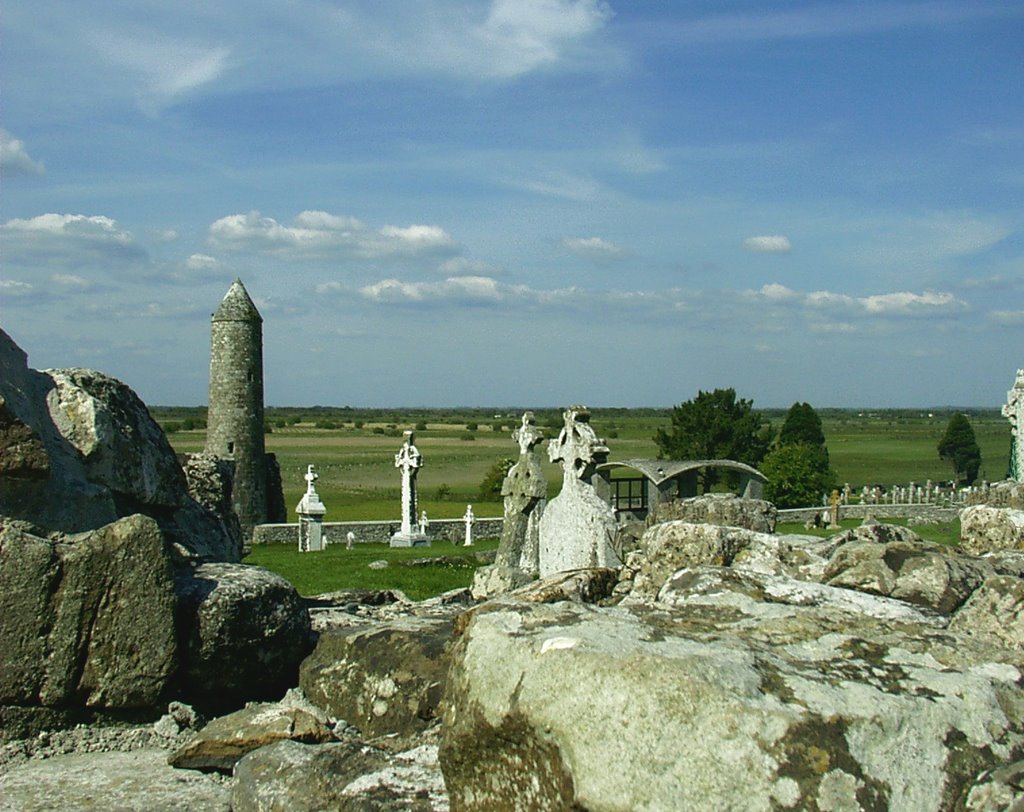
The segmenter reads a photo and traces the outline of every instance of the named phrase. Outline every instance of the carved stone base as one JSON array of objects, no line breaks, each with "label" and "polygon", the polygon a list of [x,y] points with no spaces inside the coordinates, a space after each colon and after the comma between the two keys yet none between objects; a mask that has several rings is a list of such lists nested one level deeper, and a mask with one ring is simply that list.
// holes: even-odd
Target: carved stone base
[{"label": "carved stone base", "polygon": [[394,534],[390,540],[389,546],[393,548],[398,547],[415,547],[422,546],[427,547],[431,546],[431,542],[425,534],[419,533],[404,533],[400,532]]}]

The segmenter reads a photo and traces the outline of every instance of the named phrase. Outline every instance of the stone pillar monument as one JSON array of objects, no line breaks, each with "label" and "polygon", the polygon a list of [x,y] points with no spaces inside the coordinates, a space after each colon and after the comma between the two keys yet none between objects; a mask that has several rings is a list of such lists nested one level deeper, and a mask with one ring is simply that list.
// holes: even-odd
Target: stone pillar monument
[{"label": "stone pillar monument", "polygon": [[501,537],[494,565],[479,568],[475,571],[472,592],[475,598],[484,598],[510,591],[535,579],[539,571],[539,521],[543,513],[547,490],[547,484],[535,448],[544,438],[543,433],[538,429],[533,412],[524,412],[520,425],[512,434],[512,438],[519,446],[519,458],[504,477],[501,491],[504,503],[504,514]]},{"label": "stone pillar monument", "polygon": [[315,482],[319,477],[314,470],[314,466],[310,464],[304,477],[307,483],[307,489],[296,509],[299,519],[299,533],[298,548],[300,552],[321,551],[326,547],[326,540],[323,535],[323,519],[326,509],[315,489]]},{"label": "stone pillar monument", "polygon": [[402,515],[400,531],[391,537],[390,547],[431,546],[428,537],[421,532],[416,522],[417,508],[416,478],[422,463],[422,456],[414,444],[414,431],[404,431],[404,444],[395,456],[395,467],[401,471],[402,478],[401,495],[401,505]]},{"label": "stone pillar monument", "polygon": [[253,527],[267,521],[267,465],[264,438],[264,396],[262,319],[240,279],[235,279],[212,318],[206,453],[234,462],[232,503],[246,538],[251,538]]},{"label": "stone pillar monument", "polygon": [[1011,445],[1009,479],[1019,482],[1024,481],[1024,369],[1018,369],[1014,385],[1007,395],[1007,402],[1002,408],[1002,414],[1010,421],[1012,437]]},{"label": "stone pillar monument", "polygon": [[596,492],[591,481],[598,465],[606,460],[610,450],[597,437],[589,422],[590,414],[586,406],[570,406],[563,414],[564,425],[557,439],[549,442],[548,450],[550,462],[561,462],[563,471],[563,489],[547,506],[540,522],[539,575],[543,577],[568,570],[595,567],[620,567],[622,562],[612,546],[616,528],[614,511]]}]

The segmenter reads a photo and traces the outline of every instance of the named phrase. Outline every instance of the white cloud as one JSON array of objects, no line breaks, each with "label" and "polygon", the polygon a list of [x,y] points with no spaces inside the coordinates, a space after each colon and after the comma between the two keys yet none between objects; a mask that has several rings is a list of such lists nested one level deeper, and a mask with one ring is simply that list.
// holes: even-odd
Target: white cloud
[{"label": "white cloud", "polygon": [[282,255],[307,256],[349,256],[370,259],[454,254],[458,249],[457,243],[443,228],[431,225],[414,225],[403,227],[386,225],[379,229],[372,229],[353,217],[333,215],[323,211],[304,211],[294,218],[292,225],[283,225],[254,211],[247,214],[230,215],[216,221],[209,227],[209,239],[212,244],[225,249],[244,251],[267,251]]},{"label": "white cloud", "polygon": [[12,219],[0,226],[0,239],[3,243],[8,258],[11,262],[38,265],[54,264],[71,265],[86,264],[99,261],[138,262],[147,259],[147,253],[138,244],[131,233],[120,228],[115,220],[104,216],[49,213],[26,219]]},{"label": "white cloud", "polygon": [[154,232],[154,237],[161,242],[172,242],[178,239],[179,235],[177,231],[173,229],[162,229]]},{"label": "white cloud", "polygon": [[769,253],[787,253],[791,251],[791,244],[789,240],[786,236],[778,235],[766,235],[764,236],[755,236],[745,239],[743,244],[746,249],[754,252]]},{"label": "white cloud", "polygon": [[808,313],[819,312],[841,313],[847,316],[894,316],[947,315],[966,309],[967,303],[948,292],[926,291],[919,293],[904,291],[858,297],[846,294],[823,290],[800,293],[778,283],[765,284],[759,291],[747,291],[745,297],[759,299],[768,303],[804,307]]},{"label": "white cloud", "polygon": [[471,30],[467,44],[472,48],[473,62],[484,59],[492,76],[498,78],[515,77],[558,62],[574,44],[592,35],[605,25],[612,16],[611,10],[606,3],[595,0],[493,0],[485,23]]},{"label": "white cloud", "polygon": [[617,259],[622,257],[624,253],[620,247],[611,242],[598,237],[588,237],[586,238],[566,238],[562,239],[562,245],[571,252],[579,256],[597,259]]},{"label": "white cloud", "polygon": [[19,175],[36,175],[44,173],[45,169],[43,163],[30,157],[25,147],[24,142],[13,137],[7,130],[0,128],[0,173],[9,177]]},{"label": "white cloud", "polygon": [[394,279],[386,279],[374,284],[360,288],[359,293],[364,297],[373,301],[386,303],[457,302],[466,304],[491,305],[508,299],[530,294],[529,289],[523,286],[504,285],[489,277],[477,276],[452,277],[440,282],[404,282]]},{"label": "white cloud", "polygon": [[27,295],[33,292],[33,286],[29,283],[13,280],[0,279],[0,290],[6,296],[20,296]]},{"label": "white cloud", "polygon": [[202,271],[209,271],[219,268],[219,263],[217,259],[209,255],[198,253],[194,253],[187,258],[186,262],[186,266],[189,270]]},{"label": "white cloud", "polygon": [[946,292],[925,291],[924,293],[900,292],[868,296],[857,300],[869,314],[906,314],[919,312],[931,308],[942,310],[959,309],[966,306],[964,302],[956,298],[953,294]]},{"label": "white cloud", "polygon": [[759,291],[762,296],[770,300],[782,301],[794,299],[800,296],[798,293],[778,283],[770,283],[763,286]]}]

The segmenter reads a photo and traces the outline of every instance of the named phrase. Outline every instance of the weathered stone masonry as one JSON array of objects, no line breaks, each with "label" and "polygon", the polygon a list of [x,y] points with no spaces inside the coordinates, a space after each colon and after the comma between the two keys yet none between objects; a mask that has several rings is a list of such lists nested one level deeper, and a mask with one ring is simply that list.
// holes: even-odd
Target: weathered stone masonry
[{"label": "weathered stone masonry", "polygon": [[236,278],[212,318],[208,422],[206,452],[235,462],[232,502],[246,537],[250,537],[254,526],[267,521],[267,474],[264,435],[264,407],[262,319],[241,281]]}]

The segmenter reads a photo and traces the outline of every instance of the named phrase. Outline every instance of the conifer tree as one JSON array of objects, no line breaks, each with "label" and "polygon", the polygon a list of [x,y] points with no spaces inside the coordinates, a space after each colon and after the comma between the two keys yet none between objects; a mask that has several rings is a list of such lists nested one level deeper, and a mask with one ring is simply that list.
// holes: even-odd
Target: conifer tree
[{"label": "conifer tree", "polygon": [[[736,398],[735,389],[729,388],[710,391],[699,391],[696,397],[673,408],[671,432],[660,428],[654,438],[661,458],[681,460],[726,459],[742,462],[757,467],[770,447],[773,429],[759,412],[754,411],[751,400]],[[720,472],[713,468],[704,468],[700,474],[703,493],[709,492],[718,480]]]},{"label": "conifer tree", "polygon": [[958,484],[971,485],[976,480],[981,463],[981,453],[972,427],[966,416],[961,413],[955,413],[950,419],[945,432],[938,445],[939,457],[951,464],[954,472],[954,479]]},{"label": "conifer tree", "polygon": [[832,489],[836,481],[836,475],[831,469],[821,419],[810,404],[798,402],[792,405],[787,414],[776,445],[765,458],[761,469],[768,480],[765,489],[765,497],[781,508],[802,507],[818,503],[822,494]]}]

